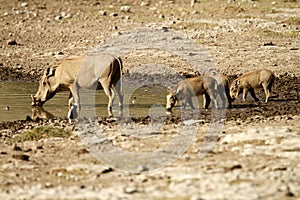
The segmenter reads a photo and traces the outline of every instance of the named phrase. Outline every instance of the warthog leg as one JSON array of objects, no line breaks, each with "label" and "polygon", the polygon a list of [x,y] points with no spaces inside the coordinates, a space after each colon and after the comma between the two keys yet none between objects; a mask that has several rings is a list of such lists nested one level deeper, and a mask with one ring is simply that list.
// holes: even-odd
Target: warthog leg
[{"label": "warthog leg", "polygon": [[204,95],[203,93],[203,108],[208,109],[209,105],[211,101],[211,99],[209,95],[210,94],[205,93]]},{"label": "warthog leg", "polygon": [[70,92],[69,97],[69,109],[70,111],[72,104],[73,106],[73,97],[72,92]]},{"label": "warthog leg", "polygon": [[108,103],[108,104],[107,108],[109,117],[112,117],[113,116],[112,111],[112,106],[115,95],[115,93],[113,89],[114,88],[109,87],[105,87],[103,88],[105,93],[108,97],[109,98]]},{"label": "warthog leg", "polygon": [[268,86],[267,84],[263,84],[263,88],[266,96],[265,102],[267,103],[269,99],[270,95],[271,86],[270,85]]},{"label": "warthog leg", "polygon": [[248,88],[244,88],[243,91],[243,96],[242,99],[244,103],[246,100],[247,95],[248,91]]},{"label": "warthog leg", "polygon": [[121,90],[121,86],[119,82],[114,86],[116,87],[113,87],[113,89],[117,94],[119,98],[119,106],[122,110],[123,106],[123,95]]},{"label": "warthog leg", "polygon": [[187,100],[189,105],[191,106],[191,109],[195,109],[194,104],[193,106],[192,98],[188,98],[188,100]]},{"label": "warthog leg", "polygon": [[[76,83],[75,86],[70,88],[71,92],[70,97],[69,95],[69,106],[70,106],[68,114],[68,118],[71,119],[76,119],[78,116],[78,109],[80,109],[80,105],[79,92],[79,87]],[[70,101],[71,99],[72,101],[71,103]],[[71,94],[72,96],[70,99]]]},{"label": "warthog leg", "polygon": [[256,96],[253,88],[249,88],[250,95],[254,98],[255,101],[259,101],[259,100]]}]

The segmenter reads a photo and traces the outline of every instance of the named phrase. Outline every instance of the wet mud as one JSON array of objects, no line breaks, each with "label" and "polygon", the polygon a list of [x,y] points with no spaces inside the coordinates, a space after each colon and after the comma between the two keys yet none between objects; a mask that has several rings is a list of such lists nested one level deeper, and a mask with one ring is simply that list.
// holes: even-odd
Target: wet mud
[{"label": "wet mud", "polygon": [[[257,96],[260,100],[259,102],[255,102],[249,94],[246,102],[242,102],[241,95],[239,97],[233,104],[232,108],[226,108],[226,110],[214,110],[216,114],[220,113],[221,117],[228,121],[236,121],[237,123],[248,122],[250,123],[266,119],[271,120],[277,116],[292,116],[300,114],[300,97],[299,93],[300,83],[299,78],[286,75],[282,75],[278,77],[277,76],[272,89],[272,94],[268,103],[263,102],[265,98],[263,89],[256,91]],[[176,112],[176,111],[165,116],[157,117],[154,119],[149,116],[124,118],[111,119],[106,117],[99,116],[97,120],[99,124],[108,125],[113,125],[119,123],[129,123],[146,124],[160,122],[158,123],[171,124],[183,123],[182,112]],[[38,116],[33,117],[28,115],[25,120],[19,120],[11,122],[0,122],[0,129],[9,129],[13,132],[27,128],[33,127],[37,125],[53,125],[53,123],[57,125],[64,126],[69,123],[67,118],[57,118],[53,116],[48,119],[44,119]],[[185,112],[186,119],[193,119],[196,117],[204,123],[208,123],[212,120],[211,111],[212,110],[200,109],[196,116],[194,111],[190,111],[190,113],[188,108]],[[153,83],[161,81],[163,76],[154,77],[143,76],[144,79],[136,79],[136,76],[131,76],[130,79],[137,80],[145,83],[149,82]],[[46,113],[50,116],[51,111],[42,110],[40,113]],[[233,79],[237,76],[231,76],[230,79]],[[129,80],[127,76],[127,81]]]}]

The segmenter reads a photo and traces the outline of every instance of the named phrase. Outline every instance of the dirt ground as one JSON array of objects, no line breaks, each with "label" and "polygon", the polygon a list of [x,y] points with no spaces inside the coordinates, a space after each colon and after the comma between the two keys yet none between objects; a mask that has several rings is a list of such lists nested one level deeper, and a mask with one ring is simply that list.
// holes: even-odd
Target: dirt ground
[{"label": "dirt ground", "polygon": [[[259,68],[265,68],[273,71],[277,75],[269,103],[255,102],[249,97],[246,103],[235,101],[232,109],[227,109],[223,128],[220,134],[213,138],[207,135],[211,122],[211,111],[201,109],[195,123],[199,126],[195,137],[183,155],[176,157],[175,161],[152,172],[147,165],[140,165],[134,172],[120,170],[94,157],[81,139],[83,135],[76,123],[69,123],[67,119],[41,119],[33,120],[29,117],[23,120],[0,123],[0,199],[184,199],[300,199],[300,122],[300,98],[299,94],[300,82],[300,0],[238,0],[234,1],[212,0],[199,0],[192,6],[190,0],[160,1],[156,0],[146,1],[120,0],[116,1],[64,1],[38,1],[0,0],[0,35],[0,81],[37,81],[45,69],[59,60],[72,55],[87,54],[105,40],[135,28],[144,27],[163,27],[183,32],[196,41],[211,57],[219,71],[233,78],[248,71]],[[111,143],[120,148],[137,153],[154,151],[165,145],[179,134],[177,129],[184,126],[180,118],[175,114],[160,121],[163,125],[159,131],[151,131],[146,135],[139,137],[120,131],[120,125],[133,125],[123,120],[112,121],[99,117],[98,125]],[[140,64],[157,62],[167,64],[182,74],[194,74],[193,69],[185,62],[176,57],[157,51],[136,51],[122,57],[124,64],[124,71],[130,70]],[[49,127],[59,128],[69,134],[26,140],[17,139],[38,127],[45,127],[44,132]],[[134,124],[129,130],[140,130],[152,123],[148,115],[137,119],[133,119]],[[203,159],[199,156],[201,149],[211,139],[212,150]],[[120,158],[119,164],[131,164],[126,158]],[[258,97],[264,99],[263,91],[257,91]],[[137,75],[135,79],[144,80]]]}]

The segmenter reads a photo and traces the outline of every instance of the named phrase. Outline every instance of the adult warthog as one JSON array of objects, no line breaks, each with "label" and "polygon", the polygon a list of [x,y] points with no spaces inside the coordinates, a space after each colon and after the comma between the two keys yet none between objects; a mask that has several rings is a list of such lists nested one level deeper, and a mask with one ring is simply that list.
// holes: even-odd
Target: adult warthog
[{"label": "adult warthog", "polygon": [[218,83],[218,95],[220,96],[221,100],[222,108],[225,108],[226,104],[226,98],[228,103],[228,108],[231,108],[232,106],[232,100],[230,94],[230,82],[228,76],[227,76],[223,74],[219,76],[214,76]]},{"label": "adult warthog", "polygon": [[246,97],[248,92],[249,91],[251,95],[254,99],[255,101],[259,101],[259,100],[256,96],[254,90],[259,88],[263,88],[266,96],[265,102],[268,102],[270,96],[271,90],[271,88],[274,82],[275,78],[274,74],[270,71],[265,69],[260,69],[245,74],[234,80],[231,84],[230,89],[230,93],[232,100],[236,99],[241,92],[243,91],[243,101],[246,101]]},{"label": "adult warthog", "polygon": [[122,109],[123,104],[122,83],[122,62],[120,58],[116,58],[109,55],[92,55],[87,57],[84,61],[82,65],[79,70],[75,80],[74,87],[71,91],[73,96],[73,100],[72,105],[68,114],[69,119],[73,119],[77,118],[80,105],[79,88],[88,89],[98,89],[103,88],[105,93],[109,97],[107,109],[109,117],[113,117],[112,110],[113,101],[117,92],[117,94],[119,97],[119,105]]},{"label": "adult warthog", "polygon": [[[33,96],[32,94],[32,106],[41,106],[53,97],[54,97],[57,92],[69,90],[70,91],[69,100],[69,118],[76,118],[76,116],[71,115],[70,112],[74,107],[73,103],[74,101],[73,96],[78,94],[77,88],[75,83],[77,78],[80,80],[85,80],[86,82],[90,82],[91,88],[96,89],[101,89],[103,88],[105,92],[109,99],[108,106],[108,112],[109,116],[112,116],[111,108],[113,100],[115,96],[115,92],[118,94],[120,101],[119,105],[122,106],[123,102],[123,95],[121,89],[122,66],[122,61],[120,58],[114,57],[110,55],[100,55],[88,56],[85,55],[81,56],[76,56],[65,59],[55,65],[51,67],[46,69],[40,81],[39,87],[37,93]],[[95,78],[95,73],[97,74],[98,78]]]},{"label": "adult warthog", "polygon": [[212,107],[217,107],[216,96],[217,89],[217,85],[218,85],[215,79],[207,76],[200,76],[196,77],[190,78],[180,81],[174,88],[170,89],[166,97],[167,101],[166,105],[166,109],[169,111],[178,104],[179,101],[182,100],[182,106],[184,110],[187,104],[189,104],[190,105],[193,110],[194,106],[192,102],[192,97],[196,95],[196,96],[203,95],[203,107],[207,109],[208,108],[211,101],[212,99]]}]

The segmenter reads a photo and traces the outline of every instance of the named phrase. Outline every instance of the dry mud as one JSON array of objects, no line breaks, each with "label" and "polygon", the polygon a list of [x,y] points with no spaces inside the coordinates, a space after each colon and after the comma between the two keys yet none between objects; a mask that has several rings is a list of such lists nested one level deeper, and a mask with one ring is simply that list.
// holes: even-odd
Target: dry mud
[{"label": "dry mud", "polygon": [[[300,27],[299,0],[257,1],[210,1],[197,1],[192,8],[190,0],[161,1],[82,1],[0,1],[1,8],[0,15],[1,32],[0,43],[0,81],[37,81],[45,68],[65,57],[88,53],[108,38],[138,27],[165,27],[183,32],[196,41],[211,57],[219,71],[233,77],[256,68],[266,68],[274,71],[276,78],[270,102],[263,103],[264,95],[262,91],[258,91],[259,102],[253,102],[250,96],[246,104],[237,99],[232,109],[226,109],[225,123],[219,135],[207,135],[211,123],[210,110],[200,110],[199,117],[196,122],[199,127],[195,137],[185,153],[168,165],[156,171],[149,171],[147,165],[138,167],[136,173],[119,170],[98,160],[89,153],[81,138],[81,133],[76,123],[69,123],[67,119],[39,119],[33,120],[29,117],[23,120],[0,123],[0,199],[194,199],[300,199],[300,143],[299,104],[300,72],[299,68],[300,58],[299,31]],[[152,122],[149,116],[131,119],[119,119],[115,121],[99,117],[96,124],[112,144],[125,150],[138,153],[155,151],[178,135],[178,127],[184,126],[178,115],[174,114],[159,121],[164,124],[160,131],[151,131],[146,135],[140,137],[120,131],[120,125],[134,121],[137,128],[148,127]],[[187,62],[166,52],[149,50],[122,55],[125,71],[132,70],[139,65],[155,61],[169,66],[181,74],[194,75],[194,71]],[[43,138],[36,141],[15,142],[15,138],[38,126],[47,126],[60,128],[72,132],[71,136]],[[200,157],[201,149],[210,138],[212,141],[211,150],[204,159]],[[132,79],[146,81],[149,77],[131,74]],[[120,163],[126,163],[126,158],[120,158]],[[158,77],[158,83],[164,77]]]}]

